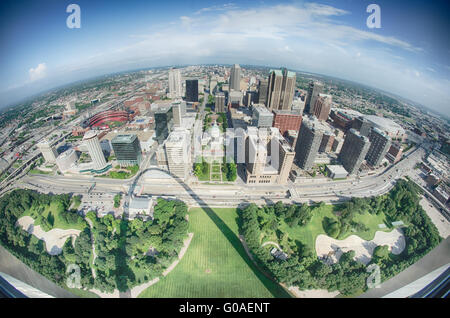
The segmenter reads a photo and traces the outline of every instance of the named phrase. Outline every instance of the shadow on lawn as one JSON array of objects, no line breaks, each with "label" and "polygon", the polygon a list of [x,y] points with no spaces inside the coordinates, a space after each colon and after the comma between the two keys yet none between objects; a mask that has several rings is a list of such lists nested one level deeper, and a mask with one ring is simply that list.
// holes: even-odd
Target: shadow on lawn
[{"label": "shadow on lawn", "polygon": [[271,281],[267,278],[264,275],[255,265],[250,259],[245,250],[240,240],[235,234],[217,214],[197,195],[193,191],[188,185],[178,178],[175,177],[166,171],[158,168],[150,168],[143,171],[137,175],[132,184],[129,193],[132,194],[141,176],[148,171],[155,170],[161,171],[173,177],[200,206],[214,223],[253,272],[260,281],[274,297],[285,298],[290,298],[291,296],[286,290],[273,280]]}]

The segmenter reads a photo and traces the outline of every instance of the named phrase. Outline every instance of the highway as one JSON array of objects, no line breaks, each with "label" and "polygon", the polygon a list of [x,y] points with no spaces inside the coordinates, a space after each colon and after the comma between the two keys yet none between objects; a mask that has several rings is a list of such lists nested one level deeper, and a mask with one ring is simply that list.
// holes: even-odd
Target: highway
[{"label": "highway", "polygon": [[[311,203],[323,201],[329,203],[334,203],[348,200],[352,197],[364,197],[380,195],[389,191],[395,184],[396,180],[406,175],[423,157],[425,153],[422,148],[417,148],[414,152],[392,167],[379,175],[363,177],[344,181],[331,181],[314,184],[295,184],[290,182],[286,185],[266,185],[262,186],[206,184],[198,183],[188,184],[189,190],[176,182],[162,183],[156,183],[141,177],[136,183],[135,192],[140,192],[144,195],[175,197],[185,201],[192,206],[198,205],[197,200],[212,206],[220,206],[229,207],[238,206],[242,203],[251,202],[262,204],[270,202],[282,201],[288,203],[301,203],[306,202]],[[126,180],[104,178],[88,176],[73,176],[27,175],[16,183],[15,187],[35,189],[42,192],[86,194],[93,185],[90,193],[94,194],[128,192],[136,177]]]}]

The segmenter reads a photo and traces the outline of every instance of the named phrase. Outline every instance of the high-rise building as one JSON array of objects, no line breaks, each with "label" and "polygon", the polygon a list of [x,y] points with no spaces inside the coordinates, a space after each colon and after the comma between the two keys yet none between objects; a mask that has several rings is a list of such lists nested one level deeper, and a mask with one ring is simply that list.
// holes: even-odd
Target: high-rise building
[{"label": "high-rise building", "polygon": [[355,118],[352,123],[352,128],[353,128],[358,131],[359,131],[362,136],[369,136],[370,131],[372,127],[371,123],[365,118],[361,116]]},{"label": "high-rise building", "polygon": [[173,117],[174,128],[175,127],[181,127],[182,120],[182,116],[181,112],[182,112],[180,103],[178,102],[176,103],[172,103]]},{"label": "high-rise building", "polygon": [[191,165],[190,158],[191,160],[191,145],[188,131],[183,129],[177,129],[171,132],[165,143],[165,153],[166,155],[168,168],[170,173],[177,178],[186,179],[188,176]]},{"label": "high-rise building", "polygon": [[158,144],[162,144],[169,134],[172,129],[174,124],[172,107],[161,107],[154,113],[155,123],[155,139],[157,140]]},{"label": "high-rise building", "polygon": [[234,64],[231,68],[230,74],[230,78],[229,82],[230,86],[229,85],[230,90],[232,90],[239,91],[240,89],[241,69],[239,65],[238,64]]},{"label": "high-rise building", "polygon": [[301,125],[299,133],[297,139],[295,150],[296,150],[296,155],[295,157],[299,167],[305,170],[309,170],[313,165],[316,157],[325,131],[323,127],[317,119],[309,118],[304,118]]},{"label": "high-rise building", "polygon": [[253,106],[252,109],[253,110],[252,117],[252,125],[261,128],[265,127],[266,128],[272,127],[273,119],[273,115],[266,107],[262,106]]},{"label": "high-rise building", "polygon": [[373,167],[376,167],[380,165],[382,161],[389,149],[391,145],[391,138],[381,130],[377,128],[373,128],[369,135],[369,139],[371,144],[366,156],[367,163]]},{"label": "high-rise building", "polygon": [[335,137],[332,146],[331,151],[337,154],[339,154],[342,148],[344,141],[344,139],[340,137]]},{"label": "high-rise building", "polygon": [[323,84],[319,82],[310,82],[308,89],[308,93],[306,99],[305,105],[304,112],[308,114],[314,114],[314,106],[318,97],[320,93],[322,93],[323,88]]},{"label": "high-rise building", "polygon": [[339,158],[343,166],[347,171],[351,175],[357,173],[361,165],[365,158],[370,146],[370,142],[368,138],[362,135],[353,128],[348,131],[345,140],[340,153]]},{"label": "high-rise building", "polygon": [[403,150],[401,144],[393,143],[392,143],[389,149],[387,155],[386,153],[386,158],[392,163],[396,163],[401,159],[403,152]]},{"label": "high-rise building", "polygon": [[325,121],[327,120],[330,113],[331,107],[332,99],[331,95],[321,94],[320,93],[314,105],[314,115],[320,120]]},{"label": "high-rise building", "polygon": [[55,163],[58,156],[58,154],[57,150],[53,147],[51,145],[48,140],[44,139],[37,144],[38,148],[41,152],[46,162],[51,163]]},{"label": "high-rise building", "polygon": [[296,111],[282,110],[273,110],[274,118],[273,122],[273,126],[280,130],[281,135],[285,136],[286,132],[289,130],[293,130],[298,132],[300,128],[302,120],[302,114]]},{"label": "high-rise building", "polygon": [[189,102],[198,102],[198,80],[196,79],[194,80],[186,80],[186,101]]},{"label": "high-rise building", "polygon": [[257,92],[255,91],[246,91],[244,99],[244,103],[243,104],[248,107],[252,106],[252,105],[257,103],[258,99],[257,96]]},{"label": "high-rise building", "polygon": [[319,148],[319,152],[331,152],[335,137],[334,133],[330,131],[325,131]]},{"label": "high-rise building", "polygon": [[258,103],[266,105],[267,100],[268,84],[268,80],[266,79],[262,79],[259,81],[258,90]]},{"label": "high-rise building", "polygon": [[107,164],[106,160],[101,147],[97,134],[94,130],[91,130],[86,132],[83,138],[83,143],[87,149],[90,157],[91,157],[93,168],[95,170],[101,170],[105,168]]},{"label": "high-rise building", "polygon": [[215,96],[215,109],[216,113],[222,113],[226,111],[225,104],[225,94],[222,92],[218,92]]},{"label": "high-rise building", "polygon": [[242,101],[243,97],[241,92],[239,91],[230,91],[228,95],[228,103],[233,107],[238,107],[242,105]]},{"label": "high-rise building", "polygon": [[268,86],[267,103],[267,107],[271,110],[290,110],[291,108],[295,91],[296,79],[295,73],[285,69],[283,70],[270,70]]},{"label": "high-rise building", "polygon": [[168,78],[169,84],[169,94],[171,98],[181,98],[182,94],[182,87],[180,70],[178,69],[170,69]]},{"label": "high-rise building", "polygon": [[133,134],[120,134],[115,137],[111,140],[111,144],[118,162],[122,166],[140,165],[142,158],[142,154],[141,150],[140,143],[137,136]]},{"label": "high-rise building", "polygon": [[255,127],[248,127],[245,142],[246,182],[249,184],[286,184],[295,155],[295,153],[292,148],[279,132],[277,128],[263,128],[259,129]]}]

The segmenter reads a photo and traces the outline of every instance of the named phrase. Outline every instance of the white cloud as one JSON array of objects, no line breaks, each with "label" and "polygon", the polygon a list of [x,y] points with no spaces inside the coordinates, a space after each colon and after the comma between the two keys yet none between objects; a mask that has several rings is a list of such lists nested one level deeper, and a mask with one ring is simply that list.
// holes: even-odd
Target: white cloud
[{"label": "white cloud", "polygon": [[30,82],[31,81],[35,81],[43,78],[46,77],[46,73],[47,69],[46,63],[41,63],[35,68],[31,68],[29,71]]},{"label": "white cloud", "polygon": [[[281,65],[294,69],[340,77],[383,89],[425,103],[439,104],[439,100],[448,101],[449,95],[437,74],[433,79],[423,66],[414,65],[407,56],[420,56],[423,61],[427,52],[413,44],[396,37],[381,35],[367,29],[359,29],[340,22],[341,17],[352,13],[341,9],[321,4],[308,3],[294,5],[278,4],[237,10],[233,4],[204,8],[189,16],[185,15],[163,25],[151,26],[152,33],[132,34],[127,44],[120,47],[105,48],[101,53],[87,52],[85,57],[68,62],[58,70],[58,74],[68,74],[67,70],[90,72],[94,75],[101,70],[115,71],[119,67],[140,67],[176,64],[227,63]],[[426,99],[423,98],[424,81],[432,87],[429,91],[435,93]],[[42,68],[40,64],[29,76],[35,78]],[[421,70],[418,78],[413,69]],[[56,72],[56,67],[52,67],[52,77]],[[43,62],[43,75],[46,67]]]}]

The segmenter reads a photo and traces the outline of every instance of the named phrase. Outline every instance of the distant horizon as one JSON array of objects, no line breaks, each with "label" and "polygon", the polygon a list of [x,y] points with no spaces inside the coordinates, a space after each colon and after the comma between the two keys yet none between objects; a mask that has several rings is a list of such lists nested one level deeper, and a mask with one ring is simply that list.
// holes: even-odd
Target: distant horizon
[{"label": "distant horizon", "polygon": [[[4,112],[8,109],[12,109],[35,99],[41,98],[43,95],[69,87],[74,86],[79,83],[93,81],[102,77],[109,77],[117,74],[132,73],[154,69],[162,69],[174,67],[178,67],[182,68],[192,66],[211,66],[215,65],[220,66],[227,66],[237,64],[245,68],[246,66],[262,68],[273,68],[280,69],[285,66],[262,65],[252,64],[228,63],[201,63],[199,64],[186,64],[155,66],[148,66],[146,67],[121,71],[106,73],[82,79],[52,87],[34,94],[25,98],[20,101],[14,102],[8,105],[0,106],[0,112]],[[373,89],[384,95],[390,95],[397,99],[403,99],[415,107],[424,107],[427,112],[435,115],[444,116],[448,121],[450,118],[447,114],[441,113],[420,103],[415,102],[403,96],[376,87],[370,86],[364,83],[359,83],[349,79],[341,78],[335,76],[299,70],[291,68],[287,68],[297,73],[309,74],[318,77],[325,77],[351,83],[357,85],[359,85],[368,89]]]},{"label": "distant horizon", "polygon": [[428,2],[417,0],[378,0],[375,6],[379,15],[374,15],[372,1],[328,0],[278,0],[274,2],[244,0],[234,3],[221,0],[202,0],[190,1],[172,0],[161,2],[130,0],[126,2],[99,0],[94,1],[78,0],[74,3],[79,10],[79,24],[75,24],[69,6],[73,2],[68,0],[39,1],[27,0],[17,1],[5,0],[0,3],[0,42],[2,46],[2,58],[0,62],[0,105],[8,107],[31,96],[53,89],[58,86],[103,75],[137,69],[167,65],[232,64],[236,62],[243,65],[280,65],[307,73],[322,74],[375,88],[423,105],[441,114],[446,114],[450,104],[450,40],[446,31],[450,29],[450,2],[443,0]]}]

